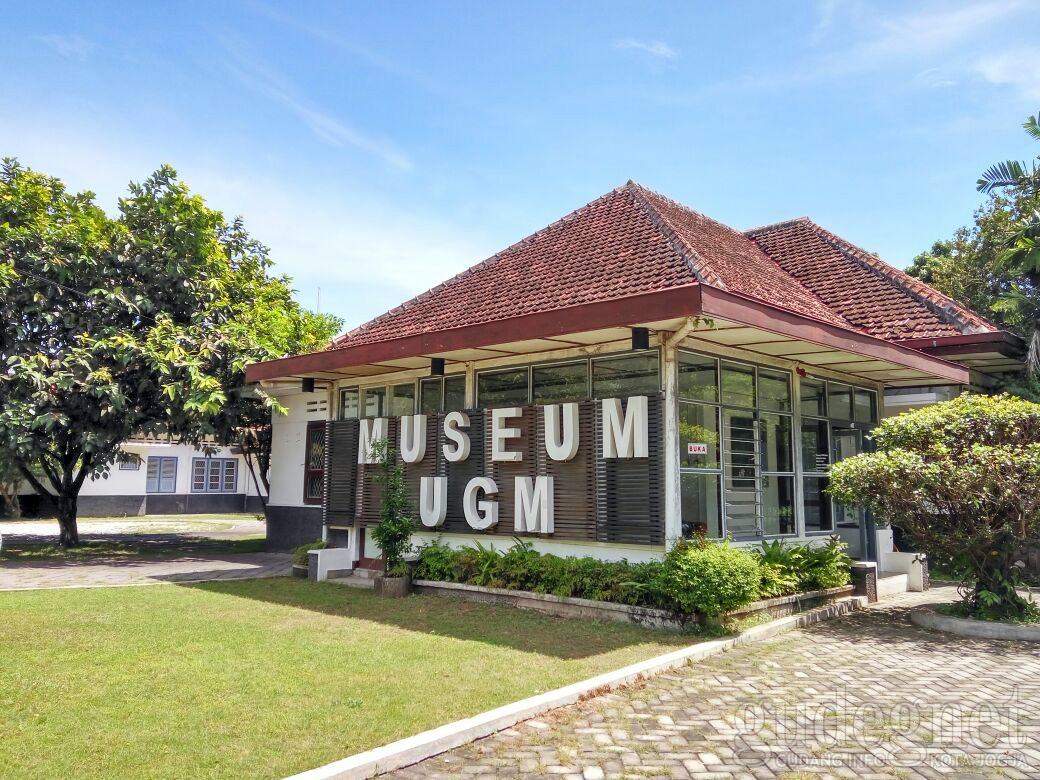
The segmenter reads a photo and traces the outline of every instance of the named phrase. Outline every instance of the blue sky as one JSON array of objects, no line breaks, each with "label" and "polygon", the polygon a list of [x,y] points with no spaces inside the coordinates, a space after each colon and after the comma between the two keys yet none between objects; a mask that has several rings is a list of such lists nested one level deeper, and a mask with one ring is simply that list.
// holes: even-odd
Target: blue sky
[{"label": "blue sky", "polygon": [[915,3],[827,2],[693,3],[548,2],[270,3],[249,1],[224,3],[19,3],[6,8],[0,70],[5,76],[5,98],[0,105],[0,153],[63,178],[75,189],[92,189],[110,210],[127,184],[167,161],[213,205],[244,217],[251,232],[271,247],[279,271],[292,274],[302,303],[335,312],[353,326],[454,274],[631,178],[739,229],[804,215],[900,266],[968,220],[981,199],[973,189],[978,174],[994,160],[1037,154],[1019,125],[1040,108],[1040,4],[1023,0]]}]

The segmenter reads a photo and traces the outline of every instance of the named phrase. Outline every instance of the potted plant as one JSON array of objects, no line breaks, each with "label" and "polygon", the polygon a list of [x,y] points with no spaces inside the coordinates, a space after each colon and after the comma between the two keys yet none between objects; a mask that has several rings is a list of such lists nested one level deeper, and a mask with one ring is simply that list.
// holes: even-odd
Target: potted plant
[{"label": "potted plant", "polygon": [[411,510],[402,466],[396,461],[396,454],[385,438],[374,443],[372,453],[381,467],[379,478],[383,488],[379,525],[372,530],[372,537],[381,549],[384,563],[384,573],[375,580],[375,591],[382,596],[397,597],[408,595],[411,586],[410,573],[405,557],[411,550],[411,537],[419,526]]}]

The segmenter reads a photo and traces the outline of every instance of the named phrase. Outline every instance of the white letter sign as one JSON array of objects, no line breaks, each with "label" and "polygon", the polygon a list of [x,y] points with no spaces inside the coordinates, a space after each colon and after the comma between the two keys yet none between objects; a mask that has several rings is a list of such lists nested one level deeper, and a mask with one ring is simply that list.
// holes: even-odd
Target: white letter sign
[{"label": "white letter sign", "polygon": [[377,462],[372,453],[372,445],[379,440],[387,438],[387,418],[364,418],[360,420],[358,459],[358,464],[373,464]]},{"label": "white letter sign", "polygon": [[602,404],[603,430],[602,454],[604,458],[648,457],[648,398],[644,396],[629,397],[622,421],[622,404],[620,399],[603,399]]},{"label": "white letter sign", "polygon": [[518,407],[492,409],[491,456],[492,461],[513,462],[522,461],[522,453],[506,450],[506,443],[508,439],[520,437],[521,433],[520,428],[505,427],[508,419],[522,416],[522,409]]},{"label": "white letter sign", "polygon": [[470,455],[470,440],[468,434],[458,429],[469,427],[470,421],[468,415],[463,412],[455,411],[446,415],[443,424],[445,438],[450,440],[443,445],[443,452],[446,459],[450,462],[458,462],[465,461]]},{"label": "white letter sign", "polygon": [[533,481],[530,477],[516,476],[514,484],[514,531],[521,533],[533,533],[552,534],[554,529],[553,476],[538,476]]},{"label": "white letter sign", "polygon": [[[579,405],[575,403],[566,403],[561,405],[549,405],[543,406],[544,433],[544,443],[547,454],[553,461],[568,461],[574,458],[577,452],[579,444]],[[561,427],[561,416],[557,411],[562,409],[562,430]]]},{"label": "white letter sign", "polygon": [[422,414],[401,416],[400,421],[400,443],[399,448],[403,462],[410,464],[421,462],[425,456],[426,450],[426,428],[427,416]]},{"label": "white letter sign", "polygon": [[420,496],[419,500],[420,512],[420,518],[424,527],[435,528],[443,525],[446,517],[446,511],[447,477],[435,477],[423,476],[420,480]]},{"label": "white letter sign", "polygon": [[474,477],[467,485],[464,492],[464,509],[466,520],[471,527],[477,530],[486,530],[498,524],[498,505],[496,501],[478,500],[478,493],[482,491],[488,495],[496,495],[498,491],[496,483],[490,477]]}]

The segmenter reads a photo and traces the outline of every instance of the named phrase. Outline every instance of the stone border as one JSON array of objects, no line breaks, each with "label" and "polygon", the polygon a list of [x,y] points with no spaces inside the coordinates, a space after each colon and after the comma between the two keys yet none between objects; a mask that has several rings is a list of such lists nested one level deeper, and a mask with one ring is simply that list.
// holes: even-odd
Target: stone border
[{"label": "stone border", "polygon": [[917,607],[910,611],[911,622],[920,627],[972,638],[1040,642],[1040,625],[1035,624],[1031,625],[1004,623],[943,615],[935,611],[935,604]]},{"label": "stone border", "polygon": [[848,597],[811,611],[788,616],[749,629],[735,637],[696,644],[479,714],[292,776],[289,780],[358,780],[405,767],[502,730],[547,712],[634,682],[738,647],[845,614],[867,605],[864,597]]},{"label": "stone border", "polygon": [[[683,628],[683,622],[667,610],[571,597],[562,597],[525,591],[477,586],[452,582],[417,580],[413,584],[414,591],[418,593],[457,597],[472,601],[510,606],[562,617],[585,618],[628,623],[646,627],[678,629]],[[848,586],[801,593],[754,602],[746,606],[705,621],[711,625],[723,625],[732,620],[741,620],[761,615],[774,618],[796,613],[851,595],[855,587]]]}]

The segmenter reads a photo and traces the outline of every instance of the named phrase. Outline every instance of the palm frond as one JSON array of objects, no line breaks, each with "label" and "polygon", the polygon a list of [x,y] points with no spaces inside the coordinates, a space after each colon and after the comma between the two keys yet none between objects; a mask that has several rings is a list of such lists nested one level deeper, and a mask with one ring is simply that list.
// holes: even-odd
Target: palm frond
[{"label": "palm frond", "polygon": [[1035,165],[1031,172],[1027,167],[1027,163],[1011,160],[993,165],[983,173],[982,177],[977,182],[977,191],[984,193],[989,193],[996,189],[1015,186],[1028,182],[1036,173]]},{"label": "palm frond", "polygon": [[1022,125],[1028,135],[1037,140],[1040,140],[1040,112],[1037,115],[1029,117],[1027,121]]}]

